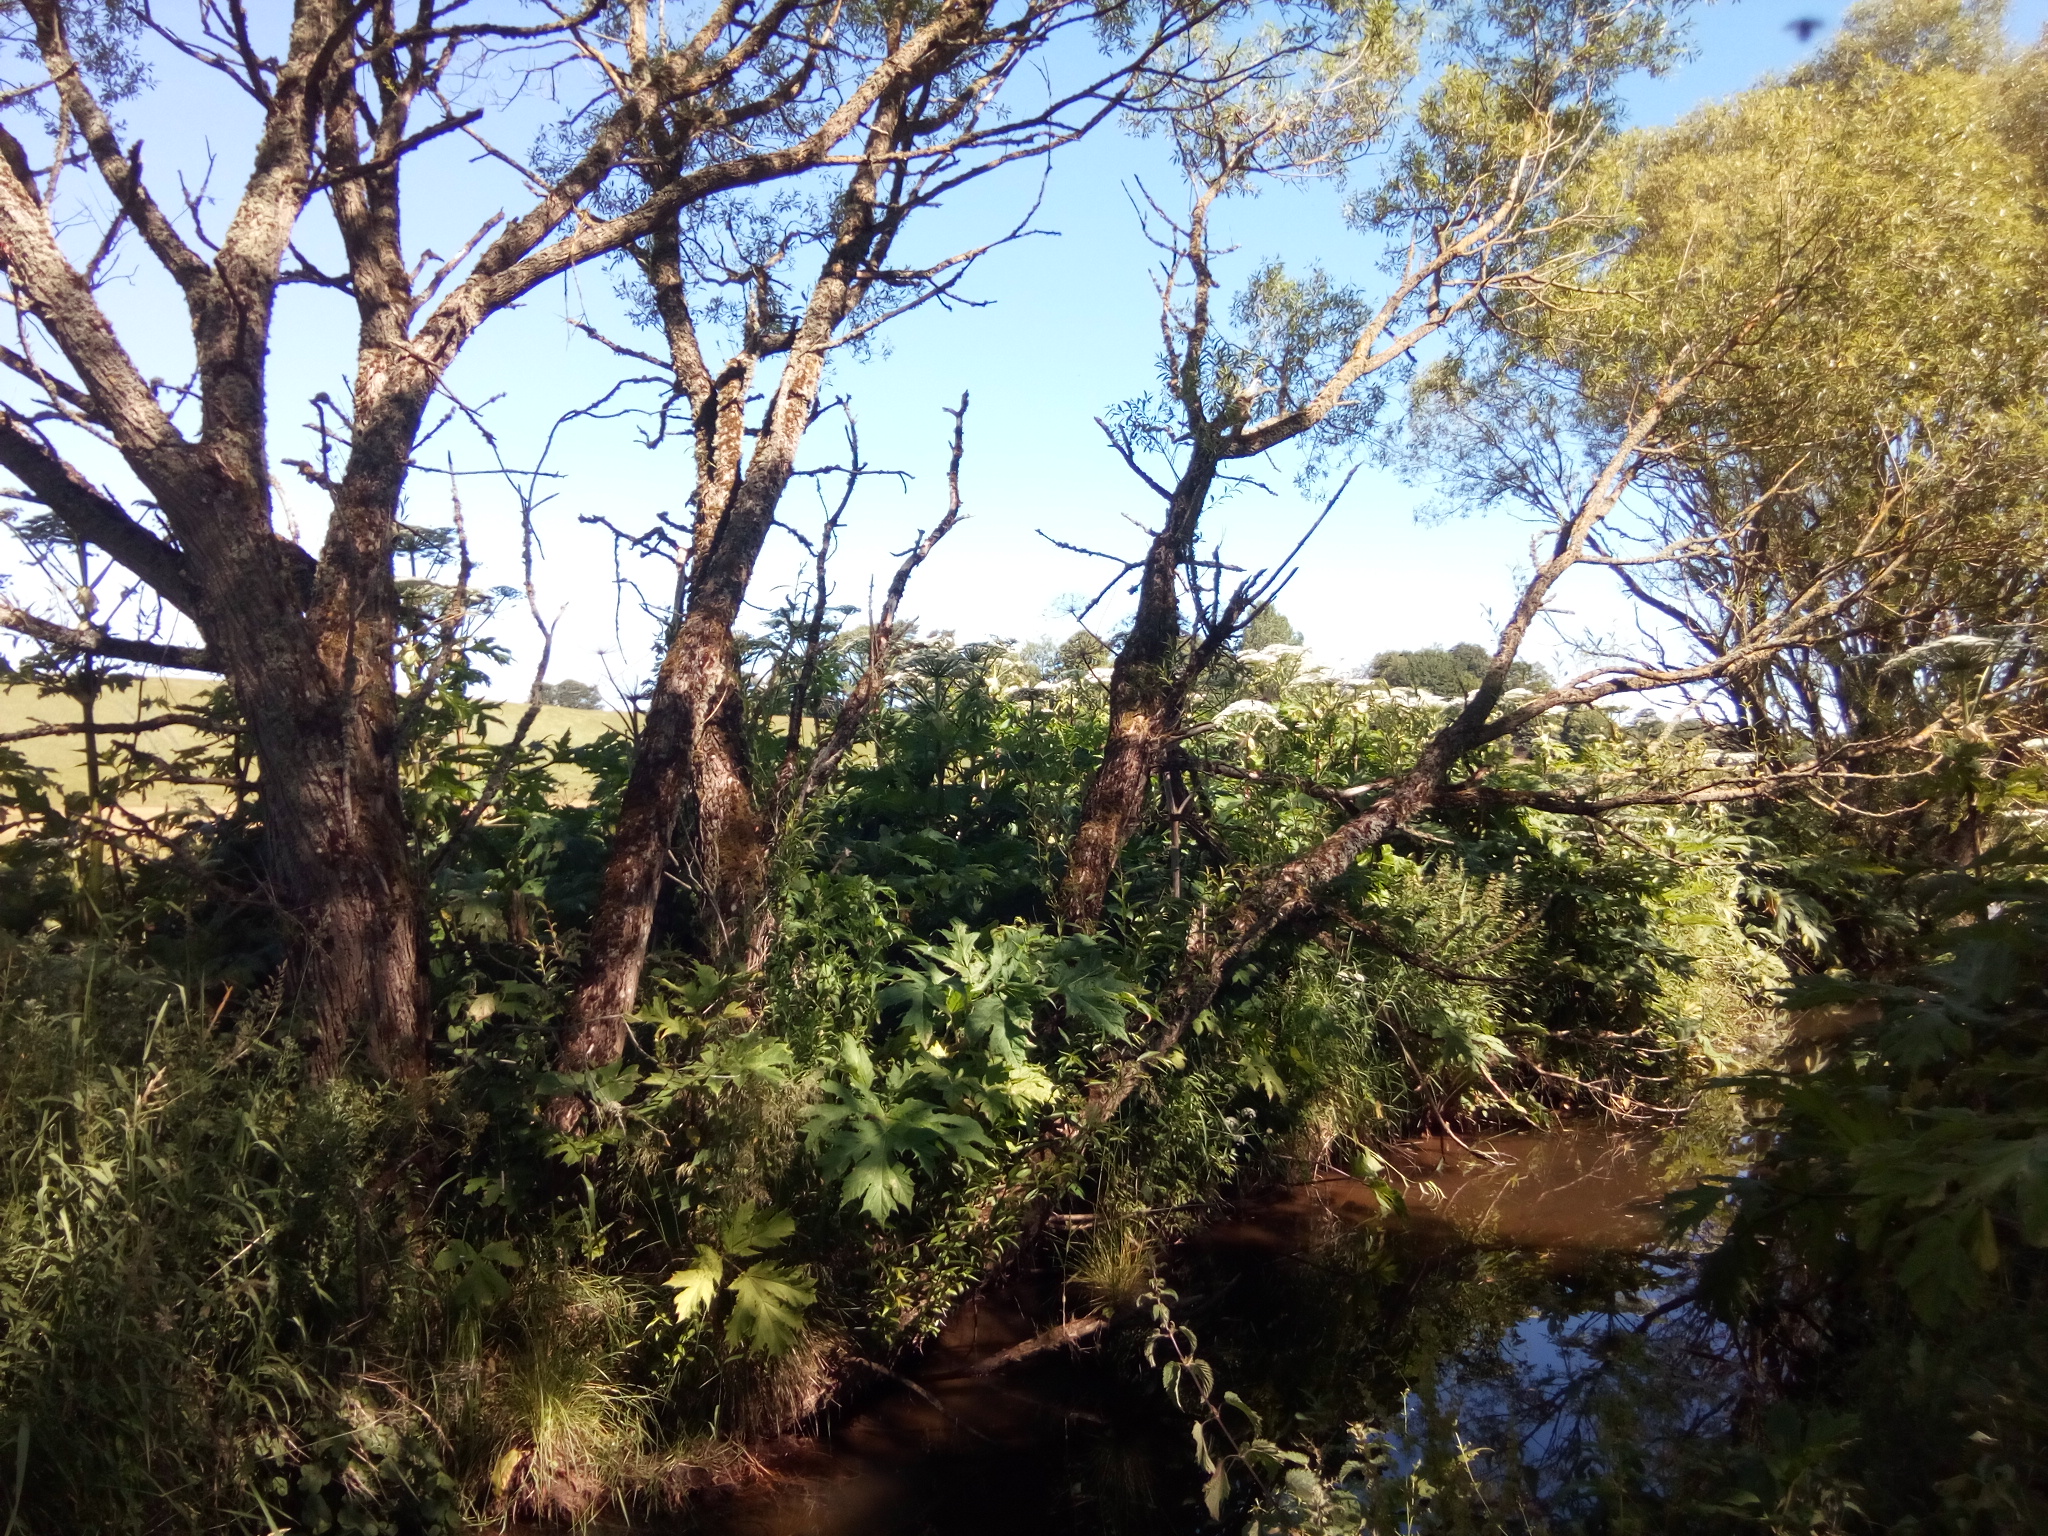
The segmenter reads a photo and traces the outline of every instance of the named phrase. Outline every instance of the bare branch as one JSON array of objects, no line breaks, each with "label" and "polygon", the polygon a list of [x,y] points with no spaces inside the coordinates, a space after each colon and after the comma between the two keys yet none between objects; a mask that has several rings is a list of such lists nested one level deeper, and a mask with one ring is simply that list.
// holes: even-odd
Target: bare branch
[{"label": "bare branch", "polygon": [[64,625],[40,618],[12,604],[0,602],[0,627],[60,649],[84,655],[102,656],[145,666],[218,673],[223,669],[210,651],[115,637],[96,627]]},{"label": "bare branch", "polygon": [[948,472],[948,509],[940,521],[911,545],[892,579],[879,615],[870,624],[868,665],[841,708],[830,735],[814,755],[789,809],[791,816],[822,787],[854,743],[883,692],[896,642],[896,616],[913,574],[961,518],[960,470],[964,453],[964,420],[970,401],[964,390],[958,408],[947,408],[955,423]]},{"label": "bare branch", "polygon": [[187,712],[174,712],[130,721],[57,724],[45,724],[0,735],[0,746],[28,740],[92,733],[100,735],[117,736],[175,727],[184,727],[210,731],[218,728],[219,723],[205,715]]},{"label": "bare branch", "polygon": [[0,406],[0,464],[19,479],[34,499],[54,514],[75,537],[102,550],[147,582],[165,601],[189,616],[196,616],[200,602],[182,553],[140,524],[109,497],[95,489],[39,435],[11,411]]}]

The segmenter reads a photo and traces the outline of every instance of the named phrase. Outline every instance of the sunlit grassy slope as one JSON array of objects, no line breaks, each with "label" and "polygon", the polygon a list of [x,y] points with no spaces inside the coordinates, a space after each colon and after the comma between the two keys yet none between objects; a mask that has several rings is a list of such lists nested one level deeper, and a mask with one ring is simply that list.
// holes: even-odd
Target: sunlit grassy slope
[{"label": "sunlit grassy slope", "polygon": [[[122,723],[193,707],[212,684],[194,679],[149,678],[124,691],[107,693],[100,701],[96,718],[106,736],[120,738]],[[0,684],[0,738],[44,724],[77,724],[83,719],[77,702],[63,696],[41,696],[33,687]],[[9,744],[33,765],[51,770],[65,790],[83,790],[86,780],[83,737],[72,735],[29,739]],[[577,744],[597,739],[608,731],[625,729],[625,717],[617,712],[543,706],[529,736],[554,741],[566,733]],[[198,743],[200,734],[188,727],[174,726],[148,732],[147,749],[163,757]],[[487,734],[487,739],[504,740],[515,726],[524,706],[509,703],[500,707],[498,723]]]}]

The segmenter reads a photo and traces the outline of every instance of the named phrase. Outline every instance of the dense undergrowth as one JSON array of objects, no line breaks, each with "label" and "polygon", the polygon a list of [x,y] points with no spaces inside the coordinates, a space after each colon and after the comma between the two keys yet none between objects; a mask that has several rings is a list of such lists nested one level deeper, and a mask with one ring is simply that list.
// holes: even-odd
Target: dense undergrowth
[{"label": "dense undergrowth", "polygon": [[[1972,779],[1971,804],[2002,795],[1986,852],[1964,871],[1901,846],[1846,848],[1807,811],[1639,808],[1588,821],[1524,808],[1440,816],[1358,868],[1335,921],[1274,939],[1110,1123],[1077,1135],[1082,1096],[1101,1063],[1137,1046],[1178,939],[1244,868],[1314,838],[1318,803],[1295,785],[1365,780],[1410,749],[1428,709],[1311,668],[1287,646],[1238,657],[1205,699],[1210,784],[1198,838],[1145,831],[1099,935],[1060,933],[1047,898],[1102,701],[1078,666],[1040,674],[1006,651],[933,643],[912,654],[866,760],[782,850],[777,944],[763,973],[727,976],[672,950],[653,971],[625,1062],[570,1083],[549,1071],[551,1024],[572,977],[624,744],[489,746],[472,671],[445,679],[408,775],[419,839],[436,872],[438,1070],[413,1086],[313,1080],[278,959],[286,947],[246,875],[258,801],[240,795],[156,817],[144,841],[124,811],[11,770],[8,922],[0,948],[0,1110],[5,1116],[0,1362],[18,1529],[436,1531],[494,1518],[649,1514],[748,1471],[748,1443],[797,1425],[931,1337],[957,1302],[1025,1255],[1065,1272],[1077,1303],[1142,1320],[1168,1244],[1231,1187],[1345,1171],[1383,1182],[1388,1142],[1423,1129],[1462,1135],[1579,1112],[1659,1120],[1729,1073],[1748,1096],[1757,1152],[1746,1174],[1704,1183],[1681,1214],[1706,1235],[1700,1339],[1651,1352],[1600,1407],[1624,1445],[1708,1344],[1734,1394],[1716,1440],[1534,1503],[1477,1474],[1455,1417],[1417,1463],[1388,1440],[1321,1442],[1303,1420],[1269,1453],[1228,1458],[1218,1508],[1274,1529],[1654,1530],[1676,1516],[1726,1529],[2023,1531],[2038,1519],[2048,1341],[2038,1326],[2048,1166],[2039,1104],[2043,879],[2027,853],[2025,778]],[[1589,713],[1538,730],[1484,765],[1499,783],[1592,790],[1715,750],[1700,734]],[[1769,1071],[1786,986],[1793,1004],[1845,1023]],[[604,1108],[567,1135],[536,1112],[566,1087]],[[232,732],[198,775],[232,778]],[[138,755],[117,764],[136,783],[165,768]]]},{"label": "dense undergrowth", "polygon": [[[0,954],[0,1110],[7,1122],[1,1393],[20,1474],[10,1490],[21,1528],[442,1530],[497,1513],[583,1519],[607,1508],[647,1511],[736,1472],[747,1440],[798,1422],[930,1333],[965,1293],[999,1275],[1050,1210],[1131,1213],[1066,1260],[1099,1296],[1131,1301],[1185,1209],[1243,1180],[1301,1178],[1333,1166],[1375,1177],[1390,1138],[1674,1102],[1746,1049],[1785,966],[1739,824],[1720,810],[1636,813],[1597,829],[1538,811],[1422,826],[1346,893],[1348,927],[1282,936],[1108,1127],[1073,1135],[1080,1096],[1098,1062],[1131,1045],[1148,1017],[1148,988],[1186,925],[1228,888],[1230,862],[1252,863],[1316,835],[1315,801],[1283,786],[1299,775],[1367,778],[1409,747],[1419,712],[1329,676],[1284,648],[1234,663],[1210,704],[1208,752],[1255,775],[1206,805],[1202,835],[1219,846],[1179,856],[1157,831],[1128,859],[1112,922],[1097,937],[1062,935],[1049,922],[1055,852],[1101,703],[1084,673],[1020,680],[1016,657],[936,643],[917,652],[874,752],[783,851],[778,943],[762,976],[723,976],[679,953],[660,962],[618,1067],[568,1086],[547,1071],[550,1022],[572,974],[600,848],[593,834],[617,791],[622,747],[523,746],[488,818],[467,811],[497,758],[470,697],[472,673],[444,682],[408,781],[430,861],[438,846],[436,1001],[444,1025],[437,1072],[413,1087],[313,1081],[277,976],[280,944],[241,880],[254,801],[162,818],[152,845],[128,835],[121,812],[17,778],[5,848],[16,906]],[[1604,716],[1501,752],[1496,772],[1527,783],[1593,782],[1701,743],[1620,729]],[[571,1136],[547,1130],[536,1107],[572,1085],[606,1109]],[[594,785],[573,803],[558,790],[570,768]]]},{"label": "dense undergrowth", "polygon": [[[1316,784],[1369,781],[1411,751],[1433,708],[1318,670],[1287,645],[1235,657],[1206,694],[1201,821],[1141,833],[1098,935],[1061,933],[1048,896],[1103,703],[1085,668],[935,641],[909,655],[867,757],[780,850],[777,942],[763,972],[722,975],[677,946],[657,958],[623,1063],[566,1081],[548,1065],[626,756],[624,740],[492,745],[473,669],[439,678],[407,771],[417,838],[435,876],[437,1071],[412,1086],[313,1078],[279,958],[287,948],[247,871],[261,800],[240,791],[149,819],[10,769],[7,926],[0,940],[0,1113],[5,1115],[0,1364],[18,1529],[439,1531],[499,1518],[651,1514],[750,1470],[747,1445],[800,1424],[931,1337],[957,1302],[1025,1257],[1066,1274],[1076,1303],[1142,1322],[1171,1242],[1229,1189],[1341,1171],[1385,1184],[1387,1143],[1425,1129],[1461,1136],[1582,1113],[1661,1122],[1731,1072],[1749,1096],[1758,1152],[1746,1175],[1704,1183],[1683,1215],[1706,1235],[1700,1338],[1609,1371],[1597,1406],[1624,1445],[1708,1346],[1735,1392],[1717,1439],[1540,1500],[1479,1472],[1454,1414],[1420,1452],[1295,1420],[1269,1452],[1225,1457],[1217,1510],[1276,1530],[1653,1530],[1680,1514],[1708,1529],[2023,1531],[2036,1519],[2047,1349],[2038,1326],[2045,1165],[2038,1087],[2043,882],[2026,857],[2027,777],[1956,768],[1994,846],[1965,871],[1919,852],[1938,838],[1858,849],[1803,808],[1637,807],[1594,819],[1499,807],[1421,822],[1357,870],[1323,921],[1266,944],[1111,1122],[1081,1130],[1081,1099],[1104,1063],[1137,1048],[1180,939],[1236,878],[1317,836]],[[1497,784],[1588,793],[1669,773],[1718,749],[1701,732],[1585,711],[1534,730],[1481,765]],[[237,744],[228,714],[212,754],[170,766],[121,748],[103,782],[124,791],[171,771],[236,785]],[[1772,1070],[1781,995],[1877,1023],[1804,1046],[1794,1069]],[[537,1112],[566,1088],[602,1109],[566,1135]]]},{"label": "dense undergrowth", "polygon": [[1792,997],[1860,1022],[1818,1048],[1818,1060],[1747,1080],[1764,1137],[1762,1158],[1742,1177],[1702,1185],[1687,1216],[1711,1215],[1726,1233],[1702,1269],[1701,1294],[1748,1341],[1779,1446],[1776,1464],[1752,1454],[1740,1509],[1756,1518],[1812,1510],[1842,1528],[1961,1531],[2036,1530],[2048,1516],[2048,1263],[2048,1107],[2041,1094],[2048,1047],[2048,884],[2037,851],[1990,855],[1966,872],[1923,870],[1901,883],[1899,963],[1879,977],[1815,977]]}]

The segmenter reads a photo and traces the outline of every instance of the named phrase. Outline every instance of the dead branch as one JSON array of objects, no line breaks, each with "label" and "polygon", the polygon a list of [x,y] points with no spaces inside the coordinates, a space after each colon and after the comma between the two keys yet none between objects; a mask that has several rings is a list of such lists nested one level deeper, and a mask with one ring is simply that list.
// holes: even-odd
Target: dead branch
[{"label": "dead branch", "polygon": [[964,420],[970,400],[964,390],[959,407],[946,409],[955,422],[948,472],[948,509],[940,521],[911,545],[892,579],[880,613],[870,623],[868,664],[839,712],[830,736],[816,751],[785,816],[785,822],[819,791],[851,748],[885,690],[889,668],[895,649],[897,612],[914,572],[961,519],[960,471],[964,452]]},{"label": "dead branch", "polygon": [[204,715],[187,712],[175,712],[118,723],[95,722],[89,725],[83,722],[64,724],[44,724],[0,735],[0,745],[28,740],[91,733],[113,737],[173,727],[182,727],[210,731],[218,729],[218,722]]},{"label": "dead branch", "polygon": [[115,637],[95,626],[69,626],[44,620],[12,604],[0,602],[0,626],[48,645],[83,655],[101,656],[145,666],[218,673],[223,669],[210,650]]}]

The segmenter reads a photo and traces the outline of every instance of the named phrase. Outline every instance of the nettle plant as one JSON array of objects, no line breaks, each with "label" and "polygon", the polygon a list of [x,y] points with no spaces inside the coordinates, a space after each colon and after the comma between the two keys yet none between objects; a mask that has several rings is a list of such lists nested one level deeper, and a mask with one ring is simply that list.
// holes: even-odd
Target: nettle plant
[{"label": "nettle plant", "polygon": [[1067,1097],[1096,1047],[1128,1040],[1131,1022],[1150,1016],[1135,984],[1117,969],[1097,941],[1086,935],[1056,937],[1037,924],[1018,923],[978,932],[957,920],[940,942],[910,946],[917,963],[898,967],[877,1000],[884,1011],[903,1009],[880,1062],[854,1034],[842,1036],[839,1065],[822,1080],[824,1099],[810,1114],[808,1142],[845,1204],[857,1204],[878,1223],[912,1207],[915,1196],[914,1168],[936,1183],[952,1168],[987,1161],[992,1153],[1013,1151],[1031,1136],[1044,1114]]}]

